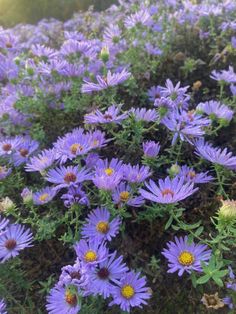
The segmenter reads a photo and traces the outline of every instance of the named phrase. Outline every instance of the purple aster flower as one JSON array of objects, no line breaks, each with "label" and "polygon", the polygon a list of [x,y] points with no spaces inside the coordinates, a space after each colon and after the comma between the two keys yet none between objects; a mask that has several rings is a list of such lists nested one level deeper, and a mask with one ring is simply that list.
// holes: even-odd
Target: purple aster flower
[{"label": "purple aster flower", "polygon": [[76,166],[70,166],[66,167],[62,166],[54,169],[50,169],[45,179],[50,182],[56,184],[55,190],[56,189],[58,190],[65,187],[69,187],[77,185],[79,183],[81,183],[86,180],[90,180],[91,179],[91,175],[88,171],[88,170],[84,168],[80,169]]},{"label": "purple aster flower", "polygon": [[51,289],[50,293],[47,297],[47,303],[46,307],[49,314],[55,314],[59,313],[64,314],[64,313],[71,314],[76,314],[80,311],[81,305],[80,297],[79,295],[76,287],[72,285],[71,287],[70,285],[65,287],[61,287],[57,286],[52,289]]},{"label": "purple aster flower", "polygon": [[59,159],[62,164],[66,162],[68,159],[71,160],[77,157],[77,156],[86,154],[91,148],[89,144],[89,139],[88,135],[84,133],[84,129],[80,128],[74,130],[58,140],[57,141],[54,145],[55,148],[57,152],[57,159]]},{"label": "purple aster flower", "polygon": [[73,39],[67,39],[63,44],[60,51],[64,56],[68,56],[72,54],[76,54],[80,53],[84,54],[90,50],[91,50],[91,45],[89,42],[85,41],[80,41]]},{"label": "purple aster flower", "polygon": [[151,55],[155,55],[153,56],[160,55],[162,54],[162,50],[161,50],[157,47],[156,47],[152,44],[149,42],[145,44],[145,48],[148,54]]},{"label": "purple aster flower", "polygon": [[118,206],[122,206],[122,204],[126,204],[130,206],[139,207],[143,205],[144,204],[144,200],[142,196],[135,196],[133,195],[134,193],[129,185],[123,182],[121,182],[114,191],[112,195],[113,201],[116,204],[118,204]]},{"label": "purple aster flower", "polygon": [[0,299],[0,313],[3,314],[7,314],[6,307],[6,305],[4,299]]},{"label": "purple aster flower", "polygon": [[236,38],[234,35],[231,39],[231,44],[234,49],[236,49]]},{"label": "purple aster flower", "polygon": [[96,153],[89,153],[85,159],[85,163],[87,168],[93,168],[96,164],[100,158],[98,154]]},{"label": "purple aster flower", "polygon": [[177,104],[178,103],[182,101],[184,97],[189,97],[186,93],[189,87],[190,86],[180,87],[180,82],[177,83],[175,87],[170,79],[167,79],[165,85],[165,87],[160,87],[161,89],[161,95],[164,97],[168,97]]},{"label": "purple aster flower", "polygon": [[91,282],[92,282],[91,289],[94,294],[98,294],[103,296],[105,299],[111,296],[114,285],[115,284],[119,284],[119,281],[124,275],[128,270],[128,268],[123,261],[123,256],[118,256],[120,257],[116,258],[117,252],[113,252],[105,261],[100,262],[91,272],[89,275]]},{"label": "purple aster flower", "polygon": [[133,166],[130,164],[126,165],[124,165],[123,170],[124,175],[124,179],[131,183],[140,183],[147,179],[152,174],[149,167],[147,166],[141,166],[141,167],[138,165]]},{"label": "purple aster flower", "polygon": [[109,87],[115,86],[123,82],[128,79],[131,75],[132,74],[125,69],[124,69],[120,72],[114,73],[112,74],[110,70],[108,72],[106,77],[103,77],[99,75],[96,76],[97,82],[98,83],[95,83],[88,81],[84,79],[84,84],[82,85],[81,92],[84,93],[90,93],[94,91],[100,91],[108,88]]},{"label": "purple aster flower", "polygon": [[109,44],[112,43],[114,44],[120,41],[121,33],[121,31],[118,25],[114,24],[110,24],[104,31],[103,37],[105,42]]},{"label": "purple aster flower", "polygon": [[33,241],[33,236],[29,229],[27,229],[23,226],[18,224],[12,224],[8,226],[2,234],[0,234],[0,259],[1,263],[2,263],[9,259],[18,255],[20,251],[27,247],[31,247],[32,239]]},{"label": "purple aster flower", "polygon": [[194,169],[189,167],[185,165],[180,167],[180,170],[178,174],[179,177],[183,177],[185,178],[185,182],[192,182],[196,184],[203,183],[207,183],[213,180],[214,179],[213,177],[208,175],[208,172],[204,172],[196,173]]},{"label": "purple aster flower", "polygon": [[22,141],[17,148],[16,152],[14,153],[13,153],[12,157],[14,165],[17,166],[21,165],[23,163],[27,162],[28,159],[31,154],[38,148],[39,144],[38,142],[27,137],[26,138],[22,138]]},{"label": "purple aster flower", "polygon": [[69,208],[75,204],[78,204],[88,206],[90,205],[90,203],[86,193],[83,190],[81,185],[77,185],[75,186],[70,186],[67,192],[61,196],[61,199],[65,201],[64,202],[65,207]]},{"label": "purple aster flower", "polygon": [[49,47],[43,46],[45,45],[36,44],[31,47],[31,52],[36,56],[40,57],[53,58],[57,56],[58,54],[59,53],[55,50]]},{"label": "purple aster flower", "polygon": [[151,158],[155,158],[159,153],[160,149],[160,145],[158,141],[157,143],[153,141],[145,141],[147,142],[143,142],[143,148],[144,156]]},{"label": "purple aster flower", "polygon": [[236,96],[236,85],[231,84],[230,87],[231,92],[233,96]]},{"label": "purple aster flower", "polygon": [[50,149],[48,150],[44,149],[39,155],[31,157],[27,163],[26,162],[25,170],[28,172],[34,172],[38,171],[42,174],[45,174],[45,171],[52,165],[55,160],[55,153],[56,153],[54,149]]},{"label": "purple aster flower", "polygon": [[112,190],[119,184],[123,177],[123,169],[124,165],[123,164],[120,160],[113,158],[109,163],[107,159],[105,160],[101,160],[101,159],[96,163],[94,176],[92,180],[95,185],[100,189],[107,190]]},{"label": "purple aster flower", "polygon": [[86,288],[88,285],[89,280],[88,275],[88,270],[78,259],[75,264],[73,266],[69,265],[63,267],[62,270],[59,280],[58,284],[57,285],[61,287],[66,287],[64,286],[72,285],[76,286],[79,290]]},{"label": "purple aster flower", "polygon": [[7,157],[17,150],[21,142],[21,138],[18,136],[14,138],[6,138],[1,140],[0,143],[0,156]]},{"label": "purple aster flower", "polygon": [[229,70],[222,70],[218,72],[215,70],[214,70],[211,72],[212,74],[210,77],[215,80],[218,81],[223,81],[230,84],[231,83],[236,83],[236,74],[232,66],[229,66]]},{"label": "purple aster flower", "polygon": [[232,156],[232,152],[228,152],[227,148],[222,149],[213,147],[210,143],[204,141],[203,139],[199,139],[196,143],[195,141],[196,150],[195,153],[199,156],[215,164],[218,164],[223,166],[232,170],[236,170],[236,156]]},{"label": "purple aster flower", "polygon": [[103,123],[101,124],[114,123],[119,124],[125,119],[129,116],[128,115],[127,113],[120,114],[121,106],[112,105],[103,113],[99,110],[98,109],[94,112],[87,114],[84,117],[84,122],[87,124],[94,124]]},{"label": "purple aster flower", "polygon": [[102,242],[103,240],[110,241],[118,234],[121,221],[119,217],[115,218],[111,220],[110,214],[108,210],[105,208],[97,208],[91,212],[86,220],[86,224],[82,227],[82,229],[81,233],[82,237],[88,239],[92,241],[95,240],[99,242]]},{"label": "purple aster flower", "polygon": [[191,273],[193,270],[198,272],[202,272],[201,262],[209,262],[211,256],[211,252],[206,245],[192,243],[188,245],[188,238],[186,235],[184,238],[182,237],[179,238],[175,237],[175,242],[171,241],[167,243],[167,249],[162,250],[162,254],[168,259],[168,266],[169,268],[168,273],[172,273],[178,271],[178,275],[181,276],[183,275],[184,271]]},{"label": "purple aster flower", "polygon": [[0,235],[5,228],[6,228],[9,223],[9,220],[5,218],[2,218],[0,215]]},{"label": "purple aster flower", "polygon": [[233,110],[229,109],[228,106],[225,105],[213,100],[203,103],[199,103],[196,109],[196,110],[204,113],[210,116],[211,117],[216,117],[219,119],[223,119],[229,121],[232,119],[234,113]]},{"label": "purple aster flower", "polygon": [[194,113],[181,110],[180,112],[176,110],[177,111],[172,111],[167,114],[161,121],[170,131],[174,132],[173,138],[172,141],[172,145],[174,145],[179,137],[181,141],[187,141],[191,144],[193,144],[193,139],[196,138],[202,137],[205,133],[204,128],[209,125],[210,125],[210,120],[206,118],[203,118],[201,115]]},{"label": "purple aster flower", "polygon": [[0,166],[0,180],[3,180],[4,179],[11,174],[12,170],[11,168],[7,168],[6,166]]},{"label": "purple aster flower", "polygon": [[96,130],[93,132],[89,132],[88,135],[88,140],[90,148],[91,149],[101,148],[107,145],[107,143],[111,140],[106,140],[105,135],[106,135],[105,132],[101,132],[100,130]]},{"label": "purple aster flower", "polygon": [[140,193],[144,198],[157,203],[167,204],[176,203],[186,198],[194,193],[198,190],[198,188],[194,188],[194,184],[191,182],[186,182],[185,184],[185,178],[181,177],[176,177],[173,179],[168,178],[170,177],[166,177],[165,180],[160,179],[159,181],[158,179],[158,185],[156,185],[154,181],[150,179],[149,183],[145,183],[146,186],[149,191],[149,192],[143,189],[140,189]]},{"label": "purple aster flower", "polygon": [[236,284],[235,275],[231,267],[231,266],[228,267],[229,271],[229,276],[230,280],[231,281],[227,282],[226,286],[227,288],[232,290],[235,291],[236,291]]},{"label": "purple aster flower", "polygon": [[30,191],[30,189],[26,187],[26,188],[23,189],[21,193],[21,197],[22,197],[24,203],[26,204],[30,204],[32,202],[33,198],[33,193],[31,189]]},{"label": "purple aster flower", "polygon": [[140,277],[140,273],[136,273],[136,275],[133,271],[129,271],[131,272],[125,274],[121,279],[117,287],[113,287],[112,292],[113,301],[108,305],[111,306],[115,304],[120,306],[123,311],[130,312],[131,307],[138,307],[142,308],[142,304],[147,304],[146,300],[150,298],[151,294],[146,286],[146,277]]},{"label": "purple aster flower", "polygon": [[53,199],[56,194],[56,190],[50,187],[46,187],[41,190],[35,193],[33,193],[33,203],[36,205],[41,205],[45,204],[49,202]]},{"label": "purple aster flower", "polygon": [[223,303],[229,307],[229,309],[233,309],[234,307],[233,301],[231,297],[226,297],[222,299]]},{"label": "purple aster flower", "polygon": [[154,102],[156,99],[160,99],[162,96],[162,87],[160,86],[155,86],[151,87],[148,91],[148,95],[151,102],[152,101]]},{"label": "purple aster flower", "polygon": [[138,24],[141,24],[145,26],[149,25],[151,23],[152,19],[148,9],[147,8],[143,8],[127,17],[126,18],[124,22],[125,27],[129,29],[132,28]]},{"label": "purple aster flower", "polygon": [[74,248],[78,257],[79,261],[81,261],[84,265],[91,266],[95,266],[100,262],[105,261],[108,257],[108,250],[105,245],[105,243],[100,243],[97,241],[91,241],[87,242],[87,241],[82,239],[74,245]]},{"label": "purple aster flower", "polygon": [[158,119],[158,115],[156,110],[154,109],[148,109],[148,110],[145,108],[131,108],[130,111],[131,115],[132,113],[136,121],[143,121],[150,122],[154,122]]}]

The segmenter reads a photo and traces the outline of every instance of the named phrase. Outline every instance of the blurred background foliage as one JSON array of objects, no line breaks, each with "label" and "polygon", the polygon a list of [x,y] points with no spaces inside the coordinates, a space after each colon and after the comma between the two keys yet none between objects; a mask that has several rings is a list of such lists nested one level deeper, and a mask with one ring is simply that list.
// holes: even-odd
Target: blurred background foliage
[{"label": "blurred background foliage", "polygon": [[117,2],[114,0],[0,0],[0,24],[4,27],[11,27],[19,23],[28,23],[35,24],[40,20],[44,18],[48,18],[53,17],[60,20],[66,20],[70,18],[76,11],[82,10],[86,10],[89,6],[93,5],[95,10],[103,10],[110,6],[111,4]]}]

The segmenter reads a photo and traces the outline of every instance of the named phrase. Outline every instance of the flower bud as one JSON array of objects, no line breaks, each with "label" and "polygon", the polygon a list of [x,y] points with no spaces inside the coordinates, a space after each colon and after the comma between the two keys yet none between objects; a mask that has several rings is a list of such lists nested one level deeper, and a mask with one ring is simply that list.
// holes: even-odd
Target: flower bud
[{"label": "flower bud", "polygon": [[1,199],[0,204],[0,212],[3,211],[3,212],[5,211],[9,211],[15,208],[15,204],[13,202],[9,197],[4,197],[6,198]]},{"label": "flower bud", "polygon": [[32,191],[27,188],[24,188],[22,191],[21,196],[23,199],[24,204],[28,204],[32,203],[33,198],[32,195]]},{"label": "flower bud", "polygon": [[101,51],[100,56],[101,58],[104,63],[108,61],[109,59],[110,54],[109,53],[109,48],[106,46],[102,48]]},{"label": "flower bud", "polygon": [[218,213],[219,215],[219,219],[225,220],[227,221],[231,221],[235,219],[236,219],[236,201],[232,200],[222,200],[222,205],[219,209]]},{"label": "flower bud", "polygon": [[180,170],[180,166],[176,164],[173,164],[168,170],[169,175],[173,177],[177,175],[178,173],[179,175]]}]

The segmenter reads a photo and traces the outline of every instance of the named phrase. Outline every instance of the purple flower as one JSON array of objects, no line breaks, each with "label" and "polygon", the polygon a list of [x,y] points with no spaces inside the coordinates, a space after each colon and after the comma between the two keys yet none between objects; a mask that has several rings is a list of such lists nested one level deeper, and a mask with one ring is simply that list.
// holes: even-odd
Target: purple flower
[{"label": "purple flower", "polygon": [[84,154],[88,153],[91,148],[89,142],[89,137],[88,135],[84,133],[84,129],[80,128],[74,130],[63,137],[58,139],[54,146],[57,152],[57,159],[59,159],[61,164],[65,163],[68,159],[71,160],[75,158],[80,155],[84,155]]},{"label": "purple flower", "polygon": [[38,171],[43,174],[44,174],[45,170],[51,166],[55,160],[55,151],[54,149],[50,149],[48,150],[43,150],[39,155],[31,157],[27,163],[26,162],[25,170],[28,172],[34,172]]},{"label": "purple flower", "polygon": [[134,27],[135,26],[140,23],[141,24],[145,26],[149,25],[152,20],[151,16],[148,9],[147,8],[143,8],[127,17],[126,18],[124,22],[125,27],[129,29]]},{"label": "purple flower", "polygon": [[33,236],[29,229],[27,229],[23,226],[18,224],[14,224],[7,226],[7,227],[4,232],[0,234],[0,259],[1,263],[2,263],[9,259],[18,255],[20,251],[27,247],[31,247],[32,239],[33,241]]},{"label": "purple flower", "polygon": [[236,38],[234,35],[231,39],[231,43],[232,47],[236,49]]},{"label": "purple flower", "polygon": [[162,87],[160,86],[154,86],[152,87],[148,90],[148,94],[150,101],[154,101],[153,102],[157,99],[160,99],[162,95]]},{"label": "purple flower", "polygon": [[236,96],[236,85],[231,84],[230,87],[231,92],[233,96]]},{"label": "purple flower", "polygon": [[85,159],[86,167],[89,168],[93,168],[96,164],[100,158],[98,154],[96,153],[90,153],[90,155],[89,153]]},{"label": "purple flower", "polygon": [[161,89],[161,96],[170,98],[171,100],[177,104],[181,102],[182,102],[185,97],[189,97],[186,93],[189,86],[181,87],[180,86],[180,82],[177,83],[175,87],[170,79],[167,79],[165,85],[165,87],[160,87]]},{"label": "purple flower", "polygon": [[88,206],[90,205],[90,203],[86,193],[83,190],[81,185],[77,185],[75,186],[70,186],[67,192],[61,196],[61,199],[65,201],[64,202],[65,207],[69,208],[75,204],[78,204]]},{"label": "purple flower", "polygon": [[9,220],[5,218],[2,218],[0,215],[0,236],[2,232],[5,228],[6,228],[9,223]]},{"label": "purple flower", "polygon": [[86,222],[82,228],[82,229],[81,233],[82,237],[88,239],[92,241],[95,240],[99,242],[102,242],[103,240],[110,241],[118,234],[121,221],[118,217],[111,220],[109,211],[105,208],[97,208],[91,212],[86,220]]},{"label": "purple flower", "polygon": [[35,193],[33,193],[33,203],[36,205],[41,205],[45,204],[49,202],[53,199],[56,194],[56,190],[50,187],[46,187],[41,190]]},{"label": "purple flower", "polygon": [[226,305],[228,305],[229,309],[233,309],[234,307],[233,301],[231,297],[226,297],[222,299],[223,303]]},{"label": "purple flower", "polygon": [[151,295],[147,286],[146,288],[146,281],[145,277],[140,277],[140,273],[135,274],[132,270],[131,272],[125,274],[121,279],[117,287],[112,288],[112,293],[113,301],[108,305],[111,306],[115,304],[119,305],[123,311],[131,312],[130,311],[131,307],[136,307],[136,306],[141,308],[143,304],[147,304],[146,300],[150,298],[152,296]]},{"label": "purple flower", "polygon": [[236,291],[236,282],[234,273],[231,267],[231,266],[228,267],[229,271],[229,276],[230,280],[226,285],[227,288],[232,290],[235,291]]},{"label": "purple flower", "polygon": [[7,314],[5,300],[4,299],[0,299],[0,313],[3,314]]},{"label": "purple flower", "polygon": [[115,86],[123,82],[129,78],[131,74],[130,72],[129,72],[125,69],[124,68],[121,72],[113,73],[113,75],[109,69],[106,77],[103,77],[99,75],[96,76],[97,82],[98,83],[95,83],[88,81],[84,79],[84,84],[82,85],[81,92],[84,93],[90,93],[94,91],[100,91],[108,88],[109,87]]},{"label": "purple flower", "polygon": [[97,268],[92,269],[91,274],[89,274],[91,282],[92,282],[91,289],[94,294],[98,294],[103,296],[105,298],[109,298],[107,297],[111,296],[114,285],[115,284],[119,284],[119,281],[124,275],[128,270],[128,267],[123,262],[123,258],[124,257],[120,256],[116,259],[117,252],[113,252],[105,261],[100,262],[96,267]]},{"label": "purple flower", "polygon": [[130,111],[134,116],[134,118],[137,122],[138,121],[155,122],[158,118],[158,115],[156,110],[154,109],[148,109],[148,110],[145,108],[131,108]]},{"label": "purple flower", "polygon": [[129,185],[123,182],[121,182],[113,192],[112,196],[113,200],[114,203],[119,205],[120,206],[124,204],[126,204],[130,206],[139,207],[143,205],[144,204],[144,200],[142,196],[135,196],[133,195],[134,193]]},{"label": "purple flower", "polygon": [[143,148],[144,156],[151,158],[155,158],[159,153],[160,149],[160,145],[158,141],[157,143],[153,141],[145,141],[147,142],[143,142]]},{"label": "purple flower", "polygon": [[197,137],[201,137],[205,134],[204,127],[210,125],[210,120],[202,117],[201,115],[194,113],[183,111],[180,112],[176,110],[177,111],[172,111],[167,114],[162,120],[162,122],[170,131],[174,132],[173,138],[172,141],[172,145],[174,145],[179,137],[181,141],[187,141],[191,144],[193,144],[193,139]]},{"label": "purple flower", "polygon": [[55,190],[56,189],[58,190],[62,188],[74,186],[86,180],[90,180],[91,176],[87,169],[83,168],[79,170],[77,166],[70,166],[66,167],[62,166],[54,169],[49,170],[47,175],[45,179],[50,182],[56,184]]},{"label": "purple flower", "polygon": [[203,139],[199,139],[196,143],[195,141],[196,150],[195,153],[199,156],[215,164],[218,164],[226,167],[233,170],[236,170],[236,156],[232,156],[232,153],[227,151],[227,148],[222,149],[213,147],[210,143],[206,142],[205,143]]},{"label": "purple flower", "polygon": [[64,286],[72,285],[76,286],[79,290],[86,288],[87,287],[89,278],[88,277],[88,271],[86,267],[78,260],[77,260],[75,264],[73,266],[69,265],[63,267],[62,270],[59,280],[58,284],[57,285],[61,287],[66,287]]},{"label": "purple flower", "polygon": [[188,238],[186,235],[184,238],[182,237],[179,238],[175,237],[175,242],[171,241],[167,243],[167,249],[162,250],[162,254],[168,259],[168,266],[169,268],[168,273],[172,273],[178,271],[178,275],[181,276],[183,275],[184,271],[191,273],[193,270],[198,272],[202,272],[201,262],[208,262],[211,256],[211,252],[206,245],[192,243],[188,245]]},{"label": "purple flower", "polygon": [[100,243],[97,241],[91,241],[87,242],[87,241],[82,239],[74,245],[74,248],[78,257],[79,261],[81,261],[84,265],[91,266],[95,266],[99,263],[107,259],[108,257],[108,251],[104,243]]},{"label": "purple flower", "polygon": [[196,184],[203,183],[207,183],[213,180],[214,179],[213,177],[208,175],[208,172],[204,172],[196,173],[194,169],[189,167],[185,165],[183,167],[182,165],[178,174],[179,177],[184,177],[186,182],[192,182]]},{"label": "purple flower", "polygon": [[145,44],[145,48],[148,54],[156,56],[156,55],[160,55],[162,54],[162,50],[161,50],[157,47],[156,47],[149,42]]},{"label": "purple flower", "polygon": [[229,70],[222,70],[218,72],[215,70],[214,70],[211,72],[212,74],[210,77],[215,80],[218,81],[223,81],[230,84],[231,83],[236,83],[236,74],[232,66],[229,66]]},{"label": "purple flower", "polygon": [[22,138],[22,141],[17,148],[16,152],[14,153],[13,153],[12,157],[14,165],[17,166],[21,165],[21,164],[26,162],[31,154],[38,148],[39,144],[38,142],[27,137],[26,138]]},{"label": "purple flower", "polygon": [[105,135],[106,135],[105,132],[101,132],[100,130],[95,130],[94,132],[90,132],[86,135],[88,135],[88,143],[90,147],[90,149],[102,148],[102,147],[106,146],[106,144],[111,140],[106,140]]},{"label": "purple flower", "polygon": [[143,190],[145,189],[140,189],[140,193],[144,198],[157,203],[168,204],[175,203],[180,201],[186,198],[194,193],[198,190],[198,188],[194,188],[194,184],[191,182],[184,183],[185,179],[182,177],[176,177],[173,179],[168,178],[170,177],[166,177],[165,180],[160,179],[157,186],[154,181],[150,179],[149,183],[145,183],[146,186],[149,191]]},{"label": "purple flower", "polygon": [[124,179],[131,183],[140,183],[147,179],[152,174],[149,167],[147,166],[141,166],[141,167],[138,165],[133,166],[129,164],[128,165],[124,165],[123,170],[124,175]]},{"label": "purple flower", "polygon": [[119,124],[125,119],[129,116],[128,115],[127,113],[119,114],[121,109],[121,106],[112,105],[103,113],[99,110],[97,109],[96,111],[85,115],[84,120],[85,123],[88,124],[96,124],[100,123],[103,124],[114,123]]},{"label": "purple flower", "polygon": [[123,170],[124,166],[122,162],[117,159],[113,158],[109,163],[107,159],[105,160],[101,160],[100,158],[96,164],[95,171],[93,179],[92,179],[94,184],[100,189],[107,190],[114,190],[115,187],[119,184],[123,177]]},{"label": "purple flower", "polygon": [[73,314],[77,314],[80,310],[81,306],[80,297],[76,288],[76,287],[72,286],[62,287],[57,286],[52,289],[51,289],[50,293],[47,297],[47,303],[46,307],[49,314],[54,314],[58,313],[65,314],[63,313]]},{"label": "purple flower", "polygon": [[205,113],[211,117],[215,117],[215,116],[219,119],[223,119],[229,121],[232,119],[234,112],[225,105],[213,100],[203,103],[199,103],[196,109],[201,112]]},{"label": "purple flower", "polygon": [[43,46],[45,45],[36,44],[31,47],[31,51],[35,56],[42,57],[53,58],[57,56],[58,54],[59,53],[55,50],[49,47]]},{"label": "purple flower", "polygon": [[118,42],[119,42],[121,35],[121,31],[118,25],[114,24],[110,24],[105,30],[103,36],[105,42],[109,44],[114,44]]},{"label": "purple flower", "polygon": [[16,151],[19,146],[21,142],[21,138],[17,136],[18,137],[12,138],[6,138],[1,140],[0,143],[0,156],[7,157],[11,155],[12,153]]},{"label": "purple flower", "polygon": [[11,168],[7,168],[6,166],[0,166],[0,180],[3,180],[4,179],[11,174],[12,170]]}]

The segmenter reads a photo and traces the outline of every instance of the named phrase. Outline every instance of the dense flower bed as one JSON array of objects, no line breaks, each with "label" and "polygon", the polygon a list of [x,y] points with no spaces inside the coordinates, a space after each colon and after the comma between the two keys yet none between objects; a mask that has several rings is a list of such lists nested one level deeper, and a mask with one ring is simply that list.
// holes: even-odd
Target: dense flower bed
[{"label": "dense flower bed", "polygon": [[164,313],[205,312],[208,308],[234,312],[236,297],[235,265],[236,213],[235,177],[236,163],[235,133],[236,75],[234,71],[236,52],[236,4],[229,1],[152,1],[120,0],[119,4],[99,13],[89,11],[77,14],[65,23],[54,20],[44,20],[36,25],[20,25],[0,32],[1,127],[0,142],[0,189],[2,199],[0,203],[0,313],[52,313],[57,314],[98,313]]}]

